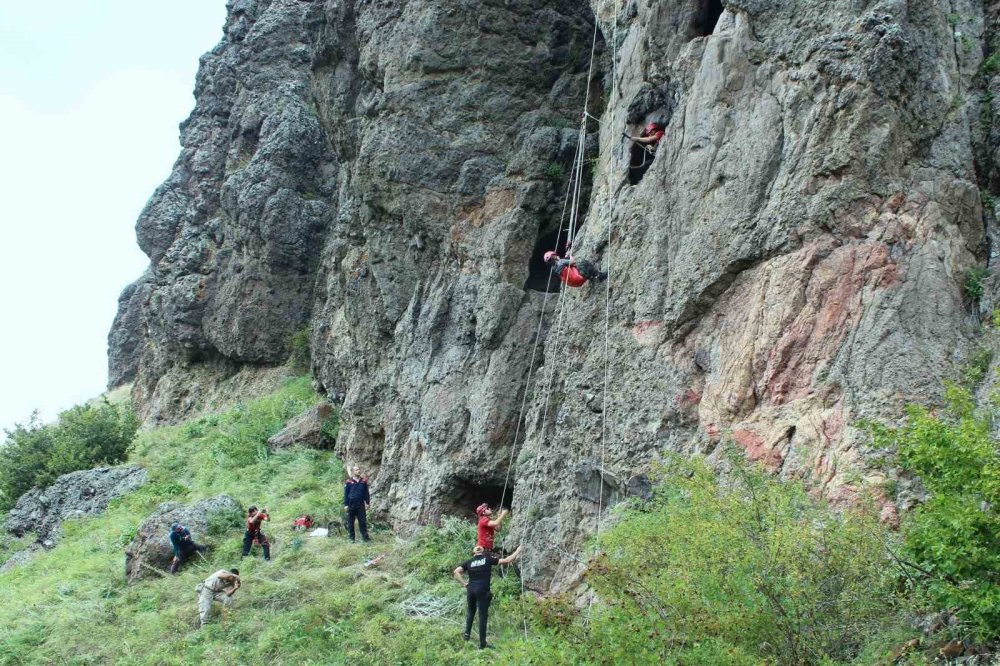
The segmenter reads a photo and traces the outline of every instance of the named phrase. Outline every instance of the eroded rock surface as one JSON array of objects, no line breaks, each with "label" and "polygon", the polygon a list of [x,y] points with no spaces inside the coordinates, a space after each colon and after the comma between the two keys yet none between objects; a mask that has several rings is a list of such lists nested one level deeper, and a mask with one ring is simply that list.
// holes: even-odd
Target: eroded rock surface
[{"label": "eroded rock surface", "polygon": [[53,547],[58,539],[59,529],[65,519],[99,514],[105,510],[112,499],[134,491],[147,481],[147,471],[139,466],[122,466],[98,468],[74,472],[61,476],[49,487],[42,489],[34,488],[21,496],[7,517],[5,528],[17,536],[34,533],[39,543],[48,548]]},{"label": "eroded rock surface", "polygon": [[[801,478],[833,502],[848,503],[881,480],[853,423],[860,417],[896,418],[907,401],[930,401],[976,345],[976,306],[961,288],[967,271],[990,255],[981,194],[1000,184],[992,163],[1000,143],[991,121],[998,78],[980,66],[996,19],[978,2],[727,0],[720,15],[700,0],[511,0],[504,2],[242,0],[231,3],[222,43],[201,61],[194,112],[182,128],[182,155],[137,222],[140,242],[152,267],[123,302],[111,350],[112,377],[127,377],[138,349],[135,401],[149,422],[176,419],[189,376],[210,384],[214,373],[263,373],[286,358],[291,334],[309,327],[313,374],[324,392],[343,404],[337,450],[372,473],[374,506],[407,524],[426,521],[513,493],[514,535],[534,545],[523,569],[533,586],[573,585],[579,566],[573,558],[541,557],[545,538],[572,552],[596,527],[602,505],[649,490],[640,480],[661,451],[716,453],[727,440],[784,477]],[[564,294],[559,324],[555,296],[525,288],[545,283],[535,257],[554,243],[584,100],[591,114],[582,229],[573,250],[610,270],[610,293],[595,285]],[[653,119],[668,124],[655,160],[640,184],[627,185],[628,146],[621,138]],[[514,442],[524,391],[527,415]]]},{"label": "eroded rock surface", "polygon": [[212,546],[208,531],[210,517],[216,514],[227,516],[242,514],[242,506],[234,499],[225,494],[190,504],[170,502],[159,505],[153,513],[141,523],[134,538],[125,550],[125,571],[127,582],[131,584],[152,575],[154,571],[168,572],[173,558],[172,546],[169,540],[170,528],[173,523],[180,523],[189,529],[195,542],[201,545]]},{"label": "eroded rock surface", "polygon": [[311,408],[290,420],[283,429],[267,440],[267,444],[272,451],[276,451],[298,445],[313,448],[324,448],[332,444],[324,433],[324,424],[334,415],[334,408],[329,404],[324,402]]}]

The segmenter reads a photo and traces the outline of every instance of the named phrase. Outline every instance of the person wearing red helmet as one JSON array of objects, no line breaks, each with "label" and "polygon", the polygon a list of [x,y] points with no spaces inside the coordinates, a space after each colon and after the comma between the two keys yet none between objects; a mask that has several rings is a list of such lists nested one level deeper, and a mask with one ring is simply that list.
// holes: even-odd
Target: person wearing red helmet
[{"label": "person wearing red helmet", "polygon": [[494,541],[495,533],[502,523],[504,519],[509,513],[508,509],[502,509],[496,519],[493,519],[493,512],[487,504],[483,503],[476,508],[476,513],[478,517],[477,540],[477,545],[489,552],[494,551]]},{"label": "person wearing red helmet", "polygon": [[638,183],[652,163],[656,153],[657,146],[664,136],[665,132],[664,125],[658,122],[649,122],[638,136],[623,135],[633,143],[629,169],[629,182],[634,185]]},{"label": "person wearing red helmet", "polygon": [[650,146],[655,150],[655,146],[658,144],[665,134],[664,127],[661,123],[655,122],[649,122],[638,136],[630,136],[629,139],[633,142]]},{"label": "person wearing red helmet", "polygon": [[584,286],[589,280],[602,281],[607,278],[607,273],[598,269],[596,265],[587,260],[577,260],[568,254],[566,258],[560,258],[556,252],[548,251],[542,256],[545,262],[565,285],[577,288]]}]

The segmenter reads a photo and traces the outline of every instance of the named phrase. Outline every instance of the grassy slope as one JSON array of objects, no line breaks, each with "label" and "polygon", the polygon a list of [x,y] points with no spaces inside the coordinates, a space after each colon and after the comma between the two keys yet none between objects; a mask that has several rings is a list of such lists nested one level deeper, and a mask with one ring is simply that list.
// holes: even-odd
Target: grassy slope
[{"label": "grassy slope", "polygon": [[[447,576],[474,538],[471,527],[432,532],[413,542],[400,541],[386,532],[375,531],[372,546],[352,545],[339,538],[297,538],[287,527],[298,514],[339,517],[343,470],[329,452],[300,450],[269,456],[262,442],[288,419],[318,400],[306,379],[297,379],[274,395],[228,413],[141,434],[129,459],[150,469],[151,482],[141,490],[115,502],[102,516],[66,522],[61,545],[0,577],[0,663],[238,664],[429,663],[479,663],[479,652],[459,639],[462,608],[439,620],[407,618],[399,603],[418,594],[437,594],[460,602],[462,590]],[[242,529],[237,525],[223,535],[202,538],[215,545],[208,563],[189,564],[179,576],[151,579],[131,587],[124,585],[124,549],[139,524],[161,501],[191,501],[227,492],[242,502],[269,505],[273,519],[267,531],[274,545],[274,560],[266,564],[258,557],[239,560]],[[523,609],[514,577],[496,583],[490,634],[500,648],[490,660],[547,663],[565,661],[546,637],[534,635],[529,643],[520,633]],[[240,566],[245,583],[234,610],[201,631],[197,627],[195,585],[213,569]],[[361,564],[381,552],[390,554],[378,568],[364,569]],[[9,539],[0,543],[0,558],[25,545]]]}]

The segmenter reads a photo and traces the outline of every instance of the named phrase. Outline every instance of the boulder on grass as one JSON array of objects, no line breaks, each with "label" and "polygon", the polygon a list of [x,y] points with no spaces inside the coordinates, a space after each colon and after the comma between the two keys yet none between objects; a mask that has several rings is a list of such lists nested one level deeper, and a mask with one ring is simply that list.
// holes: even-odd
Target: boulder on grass
[{"label": "boulder on grass", "polygon": [[147,470],[137,466],[116,467],[105,467],[78,471],[60,476],[52,485],[43,489],[33,488],[20,497],[6,520],[6,530],[18,536],[31,532],[36,533],[38,542],[47,548],[53,547],[58,539],[60,525],[64,519],[98,514],[105,510],[112,499],[133,491],[147,481]]},{"label": "boulder on grass", "polygon": [[169,502],[159,505],[152,515],[142,522],[135,537],[125,551],[125,569],[127,582],[131,584],[150,576],[156,571],[168,572],[173,558],[173,551],[169,538],[170,528],[173,523],[180,523],[189,529],[196,543],[206,544],[210,522],[225,526],[231,521],[235,527],[239,524],[243,511],[239,502],[226,494],[188,504]]},{"label": "boulder on grass", "polygon": [[270,438],[267,443],[271,451],[276,451],[297,445],[301,445],[309,448],[324,448],[333,444],[323,433],[323,423],[333,415],[333,408],[329,403],[323,402],[311,408],[305,412],[291,419],[282,430]]}]

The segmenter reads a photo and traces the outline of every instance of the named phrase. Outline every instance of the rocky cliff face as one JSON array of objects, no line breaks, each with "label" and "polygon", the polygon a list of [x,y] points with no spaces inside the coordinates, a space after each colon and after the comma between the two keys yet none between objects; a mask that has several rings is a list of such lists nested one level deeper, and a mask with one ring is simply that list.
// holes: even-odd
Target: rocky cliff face
[{"label": "rocky cliff face", "polygon": [[[549,541],[572,553],[596,527],[600,507],[645,490],[649,463],[664,451],[715,453],[727,439],[783,476],[804,478],[832,501],[846,502],[881,480],[853,423],[860,417],[895,417],[906,400],[930,401],[976,340],[975,306],[962,292],[963,275],[990,252],[981,194],[995,183],[992,66],[983,64],[994,16],[978,2],[716,0],[467,0],[230,0],[224,39],[201,63],[194,112],[182,126],[182,155],[136,224],[140,244],[152,261],[147,273],[124,292],[109,346],[112,383],[136,377],[134,398],[149,421],[169,420],[198,405],[191,388],[268,376],[288,356],[291,335],[308,326],[314,375],[323,391],[344,405],[339,447],[346,458],[372,468],[377,508],[423,522],[500,498],[512,454],[513,534],[538,546],[524,569],[534,585],[571,585],[579,565],[541,547]],[[610,270],[610,293],[600,284],[546,298],[544,268],[533,259],[555,242],[585,99],[591,114],[581,228],[573,249]],[[629,148],[620,136],[651,120],[666,121],[668,130],[650,170],[636,186],[626,182]],[[521,437],[514,441],[524,391],[528,393]]]}]

